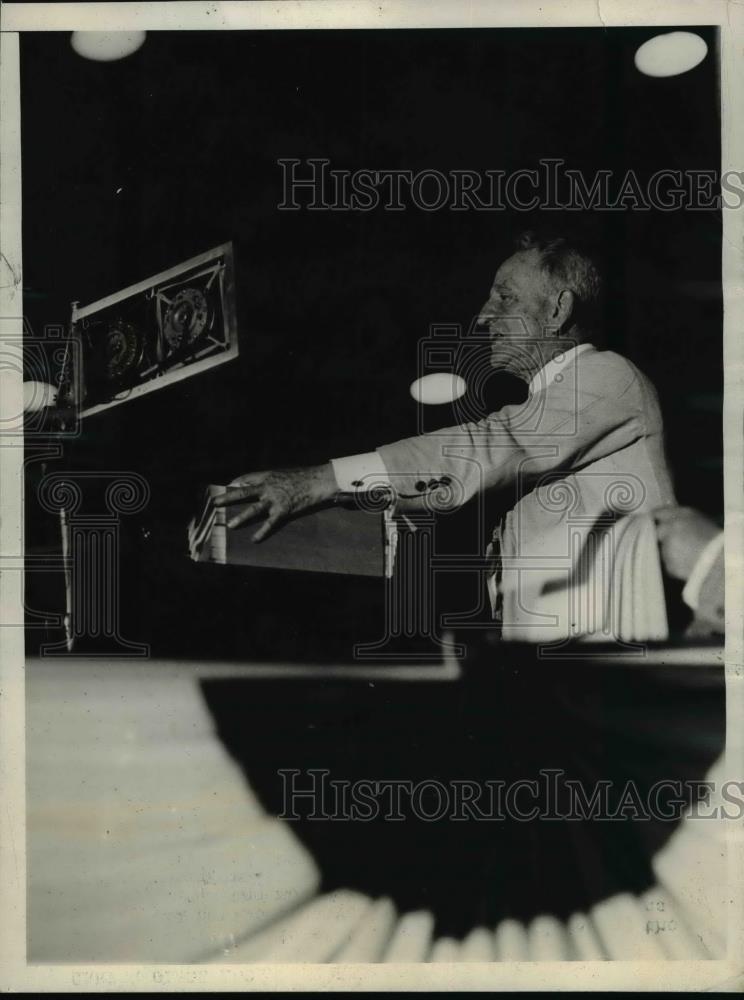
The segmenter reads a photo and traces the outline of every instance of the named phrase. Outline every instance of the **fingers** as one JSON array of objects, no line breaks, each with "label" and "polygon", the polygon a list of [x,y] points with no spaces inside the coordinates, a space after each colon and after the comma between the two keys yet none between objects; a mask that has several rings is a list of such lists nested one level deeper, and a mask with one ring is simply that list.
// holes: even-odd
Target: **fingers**
[{"label": "fingers", "polygon": [[281,515],[271,515],[252,536],[252,541],[256,543],[261,541],[274,531],[275,528],[281,520]]},{"label": "fingers", "polygon": [[693,509],[688,507],[674,506],[665,506],[654,509],[652,515],[657,523],[662,523],[672,521],[689,515],[695,513]]},{"label": "fingers", "polygon": [[665,523],[675,516],[678,508],[662,507],[654,510],[652,513],[654,520],[657,524]]},{"label": "fingers", "polygon": [[231,481],[228,485],[228,488],[238,487],[253,484],[257,484],[263,482],[269,473],[255,471],[238,476]]},{"label": "fingers", "polygon": [[228,529],[234,529],[247,522],[256,518],[266,511],[267,508],[265,502],[260,501],[249,505],[245,509],[228,520],[227,525]]},{"label": "fingers", "polygon": [[657,538],[662,544],[669,538],[673,531],[675,521],[675,517],[666,516],[666,512],[654,512],[654,519],[656,530]]},{"label": "fingers", "polygon": [[266,519],[251,538],[255,542],[260,542],[275,530],[278,525],[289,515],[292,509],[291,482],[287,484],[280,473],[252,473],[238,477],[227,487],[225,492],[213,498],[212,503],[215,508],[224,508],[238,504],[247,504],[244,508],[227,520],[227,528],[231,530],[264,515]]},{"label": "fingers", "polygon": [[675,521],[679,514],[679,508],[673,507],[666,507],[664,508],[658,508],[652,512],[652,516],[657,527],[661,527],[669,524]]},{"label": "fingers", "polygon": [[660,541],[664,541],[680,529],[680,523],[684,524],[694,512],[689,508],[675,506],[658,508],[652,512],[657,531],[657,535]]},{"label": "fingers", "polygon": [[260,497],[262,490],[261,485],[257,484],[249,484],[233,488],[229,486],[226,492],[213,498],[213,505],[220,508]]}]

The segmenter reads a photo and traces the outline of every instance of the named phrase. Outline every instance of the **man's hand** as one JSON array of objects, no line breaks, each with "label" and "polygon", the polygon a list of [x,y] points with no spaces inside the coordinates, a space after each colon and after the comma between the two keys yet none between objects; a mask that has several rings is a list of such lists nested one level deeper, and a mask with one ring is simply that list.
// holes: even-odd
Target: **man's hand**
[{"label": "man's hand", "polygon": [[214,498],[215,507],[224,507],[248,501],[248,507],[227,521],[227,527],[232,529],[250,521],[266,517],[265,521],[252,537],[253,542],[259,542],[269,535],[276,527],[289,517],[331,501],[338,489],[331,464],[305,468],[251,473],[240,476],[228,485],[227,493]]},{"label": "man's hand", "polygon": [[706,545],[721,531],[715,523],[694,509],[679,507],[658,508],[654,514],[664,567],[671,576],[683,581],[688,580],[699,557]]}]

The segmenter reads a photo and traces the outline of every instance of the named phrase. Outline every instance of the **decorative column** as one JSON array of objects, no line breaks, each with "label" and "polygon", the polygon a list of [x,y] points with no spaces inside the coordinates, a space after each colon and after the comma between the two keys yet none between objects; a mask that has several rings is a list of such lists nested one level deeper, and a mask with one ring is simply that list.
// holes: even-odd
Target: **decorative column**
[{"label": "decorative column", "polygon": [[[71,472],[49,473],[39,484],[38,499],[43,508],[60,516],[66,584],[66,642],[42,645],[41,655],[65,655],[72,652],[80,656],[148,657],[149,645],[130,641],[122,637],[120,619],[120,516],[135,514],[148,504],[150,493],[149,485],[143,477],[133,472]],[[105,486],[103,503],[106,513],[82,513],[83,485],[94,481]],[[86,641],[83,651],[76,648],[82,639]]]},{"label": "decorative column", "polygon": [[436,515],[432,510],[403,515],[386,514],[388,569],[386,580],[384,634],[377,642],[354,645],[354,658],[360,660],[389,660],[399,662],[407,660],[441,662],[444,651],[452,652],[452,640],[439,635],[436,617],[433,558]]}]

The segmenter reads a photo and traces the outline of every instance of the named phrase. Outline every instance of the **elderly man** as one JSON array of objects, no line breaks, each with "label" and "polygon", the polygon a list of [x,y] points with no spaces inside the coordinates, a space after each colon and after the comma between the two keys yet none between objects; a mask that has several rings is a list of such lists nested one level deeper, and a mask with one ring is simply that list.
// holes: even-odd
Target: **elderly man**
[{"label": "elderly man", "polygon": [[[491,365],[518,375],[529,384],[529,397],[523,404],[506,406],[480,420],[382,445],[376,452],[343,458],[312,468],[254,473],[239,477],[218,504],[249,503],[228,525],[266,518],[253,537],[260,542],[287,517],[333,501],[340,494],[390,483],[398,510],[430,504],[435,510],[459,506],[481,491],[498,490],[512,495],[487,547],[493,563],[488,585],[495,619],[505,638],[543,642],[582,636],[628,639],[665,638],[666,622],[652,519],[627,517],[675,503],[663,448],[662,420],[655,391],[648,379],[623,356],[594,347],[601,280],[593,261],[564,239],[542,239],[529,232],[518,239],[515,253],[500,266],[479,319],[492,336]],[[647,523],[650,531],[639,536],[637,525]]]}]

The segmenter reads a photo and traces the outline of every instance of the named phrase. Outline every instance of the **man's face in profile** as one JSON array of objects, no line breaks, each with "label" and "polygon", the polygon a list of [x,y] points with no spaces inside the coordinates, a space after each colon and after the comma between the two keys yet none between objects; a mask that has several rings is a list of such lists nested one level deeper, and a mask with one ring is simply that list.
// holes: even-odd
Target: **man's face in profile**
[{"label": "man's face in profile", "polygon": [[494,368],[504,369],[529,381],[550,357],[556,346],[556,329],[550,322],[556,295],[550,279],[542,270],[538,250],[523,250],[505,260],[496,273],[489,297],[480,312],[479,322],[487,327],[492,338],[491,363]]}]

